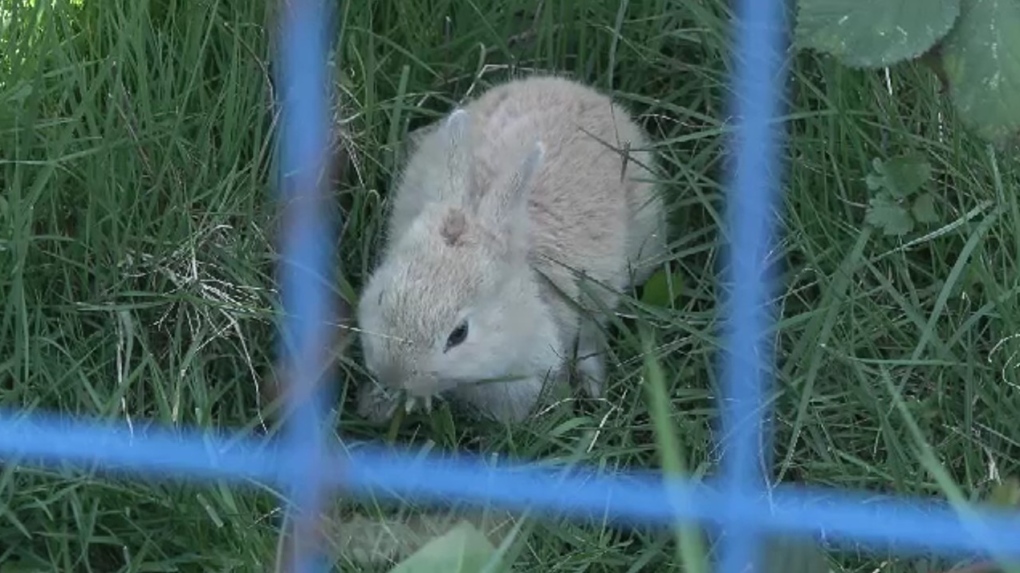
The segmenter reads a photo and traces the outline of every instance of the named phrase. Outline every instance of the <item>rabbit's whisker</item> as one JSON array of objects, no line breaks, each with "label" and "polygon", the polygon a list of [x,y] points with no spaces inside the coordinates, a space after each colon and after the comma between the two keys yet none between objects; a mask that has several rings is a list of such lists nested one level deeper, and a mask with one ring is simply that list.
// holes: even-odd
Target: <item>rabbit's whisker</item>
[{"label": "rabbit's whisker", "polygon": [[353,332],[382,339],[391,340],[405,344],[410,342],[410,340],[397,336],[370,331],[353,326],[340,326],[340,328]]}]

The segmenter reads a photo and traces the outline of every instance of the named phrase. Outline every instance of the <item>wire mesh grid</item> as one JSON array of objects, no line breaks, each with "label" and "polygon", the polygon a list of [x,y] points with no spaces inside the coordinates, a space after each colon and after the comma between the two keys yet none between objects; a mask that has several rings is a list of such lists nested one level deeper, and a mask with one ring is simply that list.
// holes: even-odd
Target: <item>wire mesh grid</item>
[{"label": "wire mesh grid", "polygon": [[[968,553],[990,554],[1000,559],[1020,558],[1020,519],[1011,514],[982,511],[919,499],[880,497],[858,492],[798,486],[768,487],[761,451],[769,451],[763,404],[769,380],[759,364],[771,362],[766,345],[761,344],[770,319],[766,311],[772,283],[764,264],[773,233],[772,216],[778,195],[778,128],[774,127],[783,77],[784,6],[782,0],[741,0],[737,7],[733,117],[740,119],[731,148],[734,165],[729,188],[730,249],[727,353],[723,366],[725,389],[722,409],[724,457],[720,479],[699,484],[648,473],[605,475],[579,470],[567,475],[525,466],[498,465],[468,458],[455,460],[397,454],[368,444],[349,444],[332,451],[323,438],[323,406],[331,398],[330,384],[322,384],[330,332],[324,319],[336,311],[323,282],[330,277],[332,226],[317,203],[328,198],[318,177],[328,165],[328,95],[325,90],[329,14],[326,0],[286,0],[284,8],[280,79],[284,95],[280,189],[284,220],[283,263],[280,277],[286,315],[281,346],[293,399],[287,432],[281,441],[255,441],[191,429],[131,428],[45,414],[0,410],[0,454],[19,463],[51,466],[86,465],[153,478],[180,477],[248,484],[254,481],[287,489],[298,510],[295,535],[301,536],[301,515],[313,515],[327,489],[339,487],[352,494],[372,492],[429,501],[450,500],[515,509],[535,508],[570,515],[602,514],[612,521],[667,525],[685,519],[726,529],[719,568],[724,573],[752,570],[762,533],[821,535],[835,541],[904,552],[933,551],[946,555]],[[329,569],[319,554],[298,549],[294,567],[302,573]]]}]

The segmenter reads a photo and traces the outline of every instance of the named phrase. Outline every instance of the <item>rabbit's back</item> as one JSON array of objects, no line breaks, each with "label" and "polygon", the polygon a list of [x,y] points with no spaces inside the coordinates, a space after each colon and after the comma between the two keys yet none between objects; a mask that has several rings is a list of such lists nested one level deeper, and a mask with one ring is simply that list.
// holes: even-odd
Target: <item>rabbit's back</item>
[{"label": "rabbit's back", "polygon": [[[659,197],[649,181],[653,157],[649,151],[647,138],[625,109],[592,88],[556,76],[540,76],[511,82],[493,88],[466,107],[475,117],[475,165],[478,184],[484,188],[502,171],[510,168],[537,138],[546,146],[546,162],[536,174],[530,204],[532,245],[536,266],[557,279],[558,286],[575,296],[563,267],[579,270],[614,288],[625,288],[629,283],[628,265],[657,256],[664,246],[664,228]],[[642,282],[647,275],[647,266],[635,270],[636,282]]]}]

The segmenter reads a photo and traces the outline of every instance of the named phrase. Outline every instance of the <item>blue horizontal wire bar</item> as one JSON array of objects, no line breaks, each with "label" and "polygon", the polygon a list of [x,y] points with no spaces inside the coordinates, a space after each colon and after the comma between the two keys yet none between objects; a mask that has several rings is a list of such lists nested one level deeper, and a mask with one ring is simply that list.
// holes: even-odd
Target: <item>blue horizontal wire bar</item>
[{"label": "blue horizontal wire bar", "polygon": [[330,372],[326,367],[336,328],[331,290],[325,286],[334,282],[332,273],[334,230],[328,217],[330,196],[326,192],[331,124],[327,98],[328,14],[325,0],[282,0],[283,21],[279,74],[282,91],[281,156],[278,184],[283,211],[282,260],[279,271],[285,319],[280,343],[283,380],[288,386],[288,413],[285,430],[293,469],[288,487],[295,507],[293,555],[289,556],[297,573],[312,573],[329,569],[320,548],[306,541],[317,537],[314,530],[323,500],[322,474],[325,450],[322,424],[325,402],[331,394]]},{"label": "blue horizontal wire bar", "polygon": [[281,474],[290,467],[280,465],[275,442],[247,439],[240,441],[209,431],[200,432],[190,428],[171,428],[160,425],[146,426],[136,421],[132,427],[122,423],[105,422],[83,417],[66,417],[47,412],[26,412],[0,408],[0,459],[5,463],[51,467],[97,465],[100,470],[128,471],[150,478],[177,476],[205,480],[225,480],[231,482],[255,482],[277,485],[291,477]]},{"label": "blue horizontal wire bar", "polygon": [[727,338],[722,361],[723,392],[721,401],[723,446],[722,473],[726,493],[719,508],[732,516],[724,531],[719,569],[723,573],[755,573],[760,570],[759,535],[753,524],[736,517],[746,511],[741,500],[766,488],[765,467],[770,461],[771,437],[765,430],[766,392],[770,382],[767,371],[758,365],[772,363],[772,354],[764,343],[770,316],[767,305],[772,294],[774,280],[766,267],[768,252],[773,244],[773,208],[778,196],[776,176],[778,143],[772,122],[777,110],[779,97],[777,80],[781,75],[782,2],[778,0],[743,0],[738,3],[734,27],[737,47],[731,106],[737,127],[730,147],[735,161],[727,196],[728,231],[732,241],[728,250],[730,297],[727,306]]},{"label": "blue horizontal wire bar", "polygon": [[[471,505],[489,504],[512,510],[536,509],[579,517],[608,517],[615,522],[669,526],[678,518],[723,526],[731,518],[772,533],[818,535],[844,543],[855,542],[872,549],[907,554],[930,551],[950,555],[1001,553],[1001,557],[1020,558],[1020,515],[972,511],[985,520],[983,524],[960,519],[949,505],[920,498],[896,497],[834,489],[781,486],[764,495],[739,495],[730,513],[720,512],[729,497],[712,483],[696,486],[680,480],[667,487],[659,474],[648,472],[600,475],[579,467],[561,476],[562,468],[493,464],[480,457],[445,458],[387,451],[370,444],[346,443],[343,454],[331,456],[321,479],[354,494],[439,501],[462,501]],[[292,454],[282,442],[231,438],[221,435],[155,427],[130,429],[122,424],[106,424],[0,410],[0,456],[5,462],[55,467],[86,463],[98,465],[104,471],[137,473],[158,479],[184,478],[215,479],[271,485],[292,484]]]}]

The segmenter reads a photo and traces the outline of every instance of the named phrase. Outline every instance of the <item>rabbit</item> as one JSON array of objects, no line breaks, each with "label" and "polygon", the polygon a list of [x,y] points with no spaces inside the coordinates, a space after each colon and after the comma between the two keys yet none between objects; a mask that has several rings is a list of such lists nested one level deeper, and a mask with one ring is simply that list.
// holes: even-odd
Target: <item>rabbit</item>
[{"label": "rabbit", "polygon": [[388,419],[399,404],[395,391],[404,389],[411,398],[451,397],[502,423],[521,423],[532,413],[549,381],[555,388],[569,380],[567,362],[576,348],[576,370],[589,397],[600,398],[605,388],[604,311],[616,308],[620,290],[646,282],[666,251],[667,223],[659,187],[650,181],[655,162],[647,136],[622,107],[597,90],[564,77],[537,75],[497,85],[419,133],[395,187],[380,264],[369,275],[358,301],[357,317],[366,367],[376,381],[359,388],[357,412],[375,423]]}]

